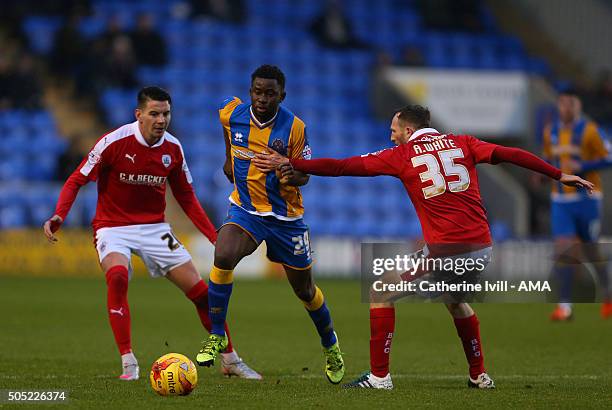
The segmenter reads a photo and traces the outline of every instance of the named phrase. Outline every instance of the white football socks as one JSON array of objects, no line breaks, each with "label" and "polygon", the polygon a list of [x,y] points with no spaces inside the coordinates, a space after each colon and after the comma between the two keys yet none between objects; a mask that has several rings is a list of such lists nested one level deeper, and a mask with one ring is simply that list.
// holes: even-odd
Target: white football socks
[{"label": "white football socks", "polygon": [[221,353],[223,363],[224,363],[228,364],[237,362],[241,360],[237,354],[236,350],[231,351],[233,352],[227,353]]},{"label": "white football socks", "polygon": [[133,352],[130,352],[125,354],[121,355],[121,359],[123,367],[124,366],[135,365],[139,364]]}]

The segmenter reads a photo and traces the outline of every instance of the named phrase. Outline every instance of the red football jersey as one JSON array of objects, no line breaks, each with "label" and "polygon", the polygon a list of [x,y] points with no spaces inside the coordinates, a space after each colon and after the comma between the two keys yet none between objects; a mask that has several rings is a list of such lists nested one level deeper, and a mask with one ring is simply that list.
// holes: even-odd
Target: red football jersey
[{"label": "red football jersey", "polygon": [[473,245],[477,247],[491,244],[491,237],[485,209],[481,199],[476,168],[476,164],[491,161],[491,155],[496,145],[483,142],[472,136],[463,135],[441,134],[433,128],[425,128],[414,133],[406,144],[363,156],[363,163],[368,172],[383,175],[397,176],[402,182],[413,203],[420,221],[425,241],[428,245],[447,244]]},{"label": "red football jersey", "polygon": [[491,238],[485,210],[481,200],[475,165],[483,162],[495,164],[506,162],[540,173],[558,181],[563,177],[561,170],[552,166],[542,159],[525,150],[488,143],[466,135],[441,134],[433,128],[425,128],[415,132],[406,144],[370,154],[342,159],[325,158],[310,160],[294,158],[289,160],[294,169],[308,174],[326,176],[366,176],[391,175],[401,179],[417,211],[425,240],[432,254],[447,255],[462,253],[482,248],[491,244]]},{"label": "red football jersey", "polygon": [[101,137],[89,153],[65,184],[56,207],[56,214],[65,219],[80,187],[90,181],[97,181],[98,197],[96,213],[92,224],[95,230],[100,228],[140,224],[148,224],[164,222],[166,183],[169,184],[176,199],[193,222],[213,243],[216,239],[216,232],[196,198],[191,184],[192,180],[181,145],[177,139],[167,131],[155,145],[149,146],[139,130],[138,123],[134,122],[123,126]]}]

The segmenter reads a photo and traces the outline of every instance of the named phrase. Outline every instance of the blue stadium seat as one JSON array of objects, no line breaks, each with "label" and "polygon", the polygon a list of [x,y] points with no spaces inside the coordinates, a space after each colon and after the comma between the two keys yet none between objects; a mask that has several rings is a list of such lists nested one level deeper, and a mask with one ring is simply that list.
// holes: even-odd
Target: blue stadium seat
[{"label": "blue stadium seat", "polygon": [[26,210],[20,206],[8,206],[6,207],[0,207],[0,228],[5,229],[12,228],[16,228],[23,227],[28,225],[28,219]]},{"label": "blue stadium seat", "polygon": [[524,70],[527,64],[527,60],[522,54],[518,53],[508,53],[502,56],[502,60],[503,68],[509,70]]},{"label": "blue stadium seat", "polygon": [[491,232],[492,237],[495,242],[501,242],[512,238],[512,230],[505,222],[501,221],[493,221],[490,226]]},{"label": "blue stadium seat", "polygon": [[26,171],[27,179],[33,181],[47,181],[53,179],[56,172],[57,160],[55,155],[50,155],[49,151],[40,151],[36,154],[32,155],[28,158],[28,165]]},{"label": "blue stadium seat", "polygon": [[62,18],[55,16],[29,16],[24,20],[23,28],[28,38],[29,44],[32,49],[35,53],[46,55],[52,50],[55,33],[62,25]]},{"label": "blue stadium seat", "polygon": [[84,223],[88,224],[92,221],[94,217],[96,212],[97,200],[97,192],[93,184],[81,190],[80,195],[82,196],[83,208],[83,215]]},{"label": "blue stadium seat", "polygon": [[527,62],[527,70],[531,73],[538,74],[544,76],[550,76],[551,72],[550,66],[545,60],[537,58],[530,58]]},{"label": "blue stadium seat", "polygon": [[29,164],[26,156],[20,153],[18,154],[14,154],[10,156],[3,161],[0,161],[0,181],[8,181],[12,182],[19,181],[23,181],[27,179],[28,173],[28,168]]},{"label": "blue stadium seat", "polygon": [[80,21],[79,28],[80,33],[85,37],[89,39],[92,39],[102,34],[106,30],[107,26],[107,20],[99,16],[94,15],[89,17],[85,17]]},{"label": "blue stadium seat", "polygon": [[23,196],[24,206],[29,210],[29,224],[37,226],[41,226],[53,213],[57,199],[57,195],[54,189],[44,185],[34,185],[20,190]]}]

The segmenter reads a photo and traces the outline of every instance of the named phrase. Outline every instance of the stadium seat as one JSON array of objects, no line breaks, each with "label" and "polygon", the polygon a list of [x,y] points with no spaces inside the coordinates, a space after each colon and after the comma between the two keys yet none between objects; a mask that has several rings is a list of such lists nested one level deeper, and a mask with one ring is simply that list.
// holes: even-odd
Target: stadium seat
[{"label": "stadium seat", "polygon": [[6,207],[0,207],[0,228],[5,229],[24,227],[24,226],[28,225],[28,219],[26,210],[20,206],[10,206]]},{"label": "stadium seat", "polygon": [[28,38],[29,44],[33,51],[36,53],[44,55],[48,54],[52,49],[55,32],[61,27],[63,21],[61,17],[55,16],[30,16],[25,19],[23,26],[25,32]]},{"label": "stadium seat", "polygon": [[33,185],[33,186],[26,188],[20,190],[23,196],[24,206],[29,210],[29,225],[40,226],[54,213],[57,196],[53,190],[46,186],[40,185]]},{"label": "stadium seat", "polygon": [[493,221],[490,226],[491,232],[492,237],[495,242],[501,242],[512,238],[512,230],[505,222],[501,221]]},{"label": "stadium seat", "polygon": [[22,154],[15,154],[0,162],[0,181],[23,181],[27,179],[28,165],[28,161],[26,156]]}]

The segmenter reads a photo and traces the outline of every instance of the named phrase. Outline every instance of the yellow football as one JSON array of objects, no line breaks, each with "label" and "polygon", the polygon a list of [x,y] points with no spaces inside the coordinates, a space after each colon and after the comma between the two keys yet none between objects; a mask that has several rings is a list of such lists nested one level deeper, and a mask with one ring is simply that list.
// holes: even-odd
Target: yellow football
[{"label": "yellow football", "polygon": [[169,353],[160,357],[153,363],[150,375],[151,386],[155,392],[162,396],[175,396],[188,395],[197,386],[197,370],[193,362],[187,357],[181,354],[175,353]]}]

